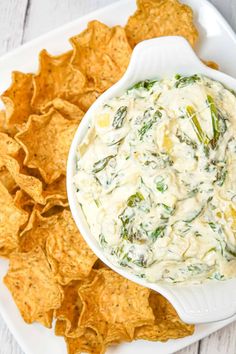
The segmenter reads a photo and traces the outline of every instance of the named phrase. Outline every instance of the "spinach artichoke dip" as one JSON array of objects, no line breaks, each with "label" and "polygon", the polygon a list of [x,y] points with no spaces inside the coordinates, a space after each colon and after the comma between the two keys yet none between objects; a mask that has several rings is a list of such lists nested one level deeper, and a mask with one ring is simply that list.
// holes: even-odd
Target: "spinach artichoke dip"
[{"label": "spinach artichoke dip", "polygon": [[110,99],[96,113],[86,136],[78,148],[76,172],[74,179],[78,201],[81,205],[93,235],[98,240],[106,255],[113,263],[122,267],[151,282],[161,281],[176,282],[201,282],[208,279],[223,280],[236,276],[236,138],[235,134],[236,116],[236,95],[220,83],[196,74],[189,77],[178,75],[171,79],[142,81],[136,84],[118,97]]}]

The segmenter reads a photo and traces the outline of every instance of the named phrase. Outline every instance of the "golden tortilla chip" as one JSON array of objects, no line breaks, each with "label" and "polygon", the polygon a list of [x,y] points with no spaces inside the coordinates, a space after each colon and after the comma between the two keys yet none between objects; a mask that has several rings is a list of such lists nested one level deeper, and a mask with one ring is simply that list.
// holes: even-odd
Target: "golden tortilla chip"
[{"label": "golden tortilla chip", "polygon": [[93,269],[96,269],[94,270],[104,268],[109,269],[107,265],[104,263],[98,258],[96,262],[94,264]]},{"label": "golden tortilla chip", "polygon": [[77,101],[80,107],[85,111],[87,111],[90,107],[96,100],[100,95],[102,93],[95,91],[90,91],[78,96]]},{"label": "golden tortilla chip", "polygon": [[55,199],[53,198],[63,199],[67,199],[66,181],[66,177],[65,176],[61,176],[61,177],[54,181],[52,184],[46,185],[46,187],[44,190],[44,196],[46,200]]},{"label": "golden tortilla chip", "polygon": [[0,155],[5,155],[17,156],[21,147],[20,146],[17,142],[17,141],[12,138],[7,134],[2,132],[0,132]]},{"label": "golden tortilla chip", "polygon": [[67,200],[54,199],[50,199],[43,208],[39,208],[41,209],[40,211],[42,216],[47,216],[47,217],[52,215],[57,214],[61,212],[63,208],[65,208],[69,206],[69,204]]},{"label": "golden tortilla chip", "polygon": [[42,194],[43,190],[42,182],[38,179],[32,176],[24,174],[20,172],[20,165],[18,161],[14,158],[8,155],[3,155],[5,156],[0,156],[0,164],[1,166],[5,166],[18,186],[28,194],[37,202],[43,204],[45,204],[45,200]]},{"label": "golden tortilla chip", "polygon": [[82,309],[82,302],[78,294],[78,289],[81,285],[81,281],[74,281],[69,284],[63,288],[64,294],[64,299],[62,303],[60,308],[55,311],[55,316],[57,319],[55,330],[56,335],[66,336],[73,337],[78,337],[84,333],[83,329],[79,327],[79,319]]},{"label": "golden tortilla chip", "polygon": [[70,101],[71,98],[74,97],[83,92],[83,88],[85,84],[85,79],[83,74],[78,70],[72,66],[71,67],[70,61],[72,52],[71,51],[58,56],[53,56],[49,55],[45,49],[40,54],[40,66],[39,73],[33,77],[34,89],[34,94],[32,100],[32,105],[38,113],[45,113],[45,109],[48,103],[49,102],[58,97]]},{"label": "golden tortilla chip", "polygon": [[6,111],[6,123],[7,127],[14,127],[21,124],[26,122],[30,114],[32,113],[31,100],[33,92],[32,74],[25,74],[21,72],[16,71],[12,73],[12,83],[10,87],[2,94],[1,98],[5,105]]},{"label": "golden tortilla chip", "polygon": [[193,14],[192,10],[189,6],[182,4],[177,0],[137,0],[137,4],[138,8],[134,15],[130,17],[125,27],[125,29],[130,45],[133,47],[140,42],[147,39],[163,36],[171,36],[176,35],[185,37],[193,47],[195,45],[198,38],[198,33],[193,21]]},{"label": "golden tortilla chip", "polygon": [[35,202],[28,194],[23,191],[24,190],[18,189],[15,194],[14,199],[15,204],[24,210],[26,210],[29,214],[30,215],[32,211],[32,210],[36,203]]},{"label": "golden tortilla chip", "polygon": [[10,291],[18,308],[19,309],[24,320],[28,323],[39,322],[47,327],[51,327],[50,316],[51,318],[51,310],[59,308],[63,299],[63,293],[61,288],[55,281],[51,270],[44,253],[39,246],[30,252],[26,253],[13,253],[10,259],[10,267],[7,274],[4,278],[4,282]]},{"label": "golden tortilla chip", "polygon": [[36,208],[31,214],[28,222],[24,230],[22,231],[20,239],[20,252],[28,252],[32,250],[39,245],[44,251],[47,238],[53,231],[54,226],[57,221],[57,217],[55,216],[47,217],[43,217]]},{"label": "golden tortilla chip", "polygon": [[99,354],[104,354],[106,349],[101,337],[93,330],[89,328],[86,328],[85,333],[81,336],[77,338],[69,338],[65,337],[65,339],[67,346],[68,354],[78,354],[82,353]]},{"label": "golden tortilla chip", "polygon": [[96,275],[96,271],[91,271],[88,277],[83,279],[84,280],[70,282],[69,284],[63,287],[64,295],[64,299],[60,308],[55,311],[55,316],[57,320],[55,327],[55,334],[59,336],[64,336],[74,338],[81,336],[85,331],[85,327],[79,326],[79,319],[82,311],[83,305],[78,293],[79,288],[92,282]]},{"label": "golden tortilla chip", "polygon": [[54,273],[55,278],[60,283],[64,285],[73,280],[78,280],[88,276],[97,258],[88,246],[80,234],[69,211],[65,210],[62,213],[57,215],[57,221],[51,229],[51,235],[47,238],[46,247],[47,257]]},{"label": "golden tortilla chip", "polygon": [[16,191],[17,186],[14,179],[12,177],[8,170],[4,167],[4,166],[0,168],[0,182],[3,184],[10,194],[14,193],[15,189]]},{"label": "golden tortilla chip", "polygon": [[155,317],[155,321],[154,325],[146,325],[139,327],[135,329],[135,339],[142,339],[154,341],[165,341],[169,339],[174,339],[184,337],[193,334],[194,330],[194,326],[182,322],[177,313],[171,304],[161,295],[153,291],[152,291],[149,298],[149,302],[152,309]]},{"label": "golden tortilla chip", "polygon": [[56,110],[67,119],[71,119],[75,120],[79,123],[84,115],[84,111],[81,110],[78,106],[63,99],[59,98],[55,98],[54,100],[48,103],[47,108],[51,108],[52,107]]},{"label": "golden tortilla chip", "polygon": [[66,178],[65,176],[61,176],[61,177],[51,184],[46,186],[46,187],[43,192],[43,196],[44,196],[46,202],[45,206],[44,206],[41,211],[41,215],[47,212],[51,209],[57,206],[67,207],[68,205],[67,195],[66,186]]},{"label": "golden tortilla chip", "polygon": [[27,222],[28,218],[28,213],[23,210],[15,205],[13,198],[9,193],[2,183],[0,183],[0,256],[8,257],[11,252],[18,247],[18,235],[21,227]]},{"label": "golden tortilla chip", "polygon": [[149,299],[150,290],[131,282],[109,269],[101,269],[97,271],[97,276],[92,283],[84,286],[79,289],[79,294],[84,306],[80,319],[80,326],[93,328],[98,334],[102,335],[103,339],[106,344],[132,340],[133,338],[135,327],[149,324],[153,324],[154,320],[153,312],[149,305],[148,299]]},{"label": "golden tortilla chip", "polygon": [[72,60],[72,64],[84,74],[87,80],[87,85],[88,91],[94,91],[103,92],[113,84],[119,80],[124,73],[128,65],[130,59],[131,51],[124,29],[119,26],[111,28],[98,21],[93,21],[88,24],[88,28],[80,34],[71,38],[70,40],[74,49]]},{"label": "golden tortilla chip", "polygon": [[202,60],[204,64],[208,66],[213,69],[218,70],[219,70],[219,65],[213,61],[206,60]]},{"label": "golden tortilla chip", "polygon": [[38,168],[45,182],[49,184],[53,182],[62,175],[66,175],[66,169],[67,157],[72,139],[77,128],[78,124],[72,120],[65,119],[61,114],[51,109],[47,114],[40,116],[31,116],[24,130],[16,135],[16,139],[22,146],[26,154],[24,162],[25,165],[31,168]]},{"label": "golden tortilla chip", "polygon": [[2,110],[0,110],[0,132],[6,132],[6,112]]}]

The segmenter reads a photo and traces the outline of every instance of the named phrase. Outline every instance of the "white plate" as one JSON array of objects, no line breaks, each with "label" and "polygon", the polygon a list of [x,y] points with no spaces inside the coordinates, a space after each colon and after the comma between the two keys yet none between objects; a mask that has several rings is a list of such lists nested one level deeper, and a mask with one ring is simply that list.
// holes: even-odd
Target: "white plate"
[{"label": "white plate", "polygon": [[[41,49],[45,48],[54,54],[58,54],[70,48],[68,38],[84,29],[89,21],[95,19],[100,20],[109,25],[122,24],[126,22],[128,16],[134,12],[135,8],[135,0],[122,0],[106,8],[96,11],[33,41],[6,55],[0,59],[0,92],[9,86],[11,81],[10,76],[12,70],[19,70],[27,72],[37,70],[38,62],[38,53]],[[197,52],[201,58],[214,60],[220,64],[221,70],[235,77],[236,77],[236,36],[230,27],[216,9],[205,0],[183,0],[193,8],[197,25],[200,31],[200,39]],[[49,354],[53,353],[62,354],[66,354],[66,348],[63,339],[55,336],[53,332],[37,324],[31,325],[26,325],[21,318],[8,290],[0,281],[0,311],[8,326],[26,354]],[[182,339],[174,340],[170,340],[165,343],[138,341],[126,344],[127,343],[109,349],[107,353],[126,354],[138,354],[145,351],[145,354],[151,354],[155,352],[162,354],[173,353],[221,328],[235,320],[236,316],[221,322],[197,326],[194,335]],[[7,270],[7,262],[0,259],[0,278],[2,279]]]}]

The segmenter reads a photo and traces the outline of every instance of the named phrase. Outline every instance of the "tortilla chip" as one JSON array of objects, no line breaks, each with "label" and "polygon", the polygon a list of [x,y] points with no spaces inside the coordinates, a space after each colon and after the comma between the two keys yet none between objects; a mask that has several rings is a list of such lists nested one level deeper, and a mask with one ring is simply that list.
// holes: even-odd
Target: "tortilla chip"
[{"label": "tortilla chip", "polygon": [[55,334],[61,336],[65,336],[75,338],[81,336],[85,331],[85,327],[79,326],[79,318],[82,311],[83,305],[78,293],[79,288],[92,282],[97,274],[96,271],[91,271],[88,277],[84,278],[83,280],[75,281],[70,282],[69,284],[63,287],[64,295],[64,299],[60,308],[55,311],[55,316],[57,320],[55,327]]},{"label": "tortilla chip", "polygon": [[151,325],[146,325],[135,329],[135,339],[142,339],[154,341],[165,341],[169,339],[175,339],[187,336],[193,334],[194,330],[194,326],[185,323],[181,321],[177,313],[171,304],[161,295],[153,291],[152,291],[149,298],[149,302],[154,314],[155,318],[155,324],[150,326]]},{"label": "tortilla chip", "polygon": [[2,183],[0,183],[0,256],[8,257],[11,252],[18,247],[18,235],[21,227],[27,222],[28,218],[28,214],[23,210],[15,205],[13,198],[9,193]]},{"label": "tortilla chip", "polygon": [[28,252],[32,250],[39,245],[44,251],[47,238],[53,231],[54,225],[57,221],[57,216],[47,217],[43,217],[36,208],[31,214],[28,222],[24,230],[22,231],[20,239],[20,252]]},{"label": "tortilla chip", "polygon": [[20,165],[18,161],[14,158],[8,155],[4,155],[6,156],[0,156],[0,164],[1,166],[5,166],[18,186],[28,194],[32,197],[32,199],[39,203],[44,204],[45,204],[45,200],[42,194],[43,190],[42,182],[38,179],[32,176],[21,173],[20,169]]},{"label": "tortilla chip", "polygon": [[182,4],[176,0],[137,0],[137,4],[138,8],[134,15],[130,17],[125,27],[126,34],[131,47],[133,47],[138,43],[144,40],[156,37],[165,36],[171,36],[176,35],[185,37],[193,47],[195,45],[198,38],[198,33],[193,21],[193,14],[192,10],[189,6]]},{"label": "tortilla chip", "polygon": [[219,70],[219,65],[213,61],[208,61],[210,60],[205,61],[207,60],[202,60],[204,64],[208,66],[213,69],[218,70]]},{"label": "tortilla chip", "polygon": [[56,110],[62,115],[66,118],[75,120],[79,123],[81,120],[84,114],[84,110],[83,112],[78,106],[63,99],[59,98],[55,98],[54,100],[48,103],[47,108],[51,108],[52,107]]},{"label": "tortilla chip", "polygon": [[63,209],[63,208],[67,208],[69,205],[68,201],[66,200],[54,199],[50,199],[46,204],[41,210],[41,215],[44,216],[48,216],[46,217],[60,213]]},{"label": "tortilla chip", "polygon": [[81,108],[86,112],[90,107],[96,100],[101,94],[101,92],[95,91],[92,91],[85,93],[82,95],[78,96],[77,101]]},{"label": "tortilla chip", "polygon": [[28,213],[30,215],[36,203],[35,202],[28,194],[23,191],[24,190],[18,189],[20,190],[17,190],[14,197],[14,201],[16,205],[24,210],[26,210]]},{"label": "tortilla chip", "polygon": [[85,333],[81,336],[77,338],[69,338],[65,337],[65,339],[67,346],[68,354],[78,354],[82,353],[99,354],[104,354],[106,349],[102,340],[101,336],[100,336],[93,330],[89,328],[86,328]]},{"label": "tortilla chip", "polygon": [[66,177],[65,176],[61,176],[61,177],[54,181],[52,184],[46,185],[46,187],[44,190],[44,196],[46,200],[49,200],[53,198],[63,199],[67,199],[66,181]]},{"label": "tortilla chip", "polygon": [[154,316],[148,302],[150,290],[142,287],[139,285],[131,282],[111,270],[105,269],[101,269],[97,271],[97,276],[92,283],[84,286],[79,289],[79,294],[84,306],[80,319],[80,325],[92,328],[100,334],[106,344],[132,340],[133,338],[135,327],[154,323]]},{"label": "tortilla chip", "polygon": [[0,110],[0,132],[6,132],[6,112],[2,110]]},{"label": "tortilla chip", "polygon": [[46,187],[43,192],[43,196],[44,196],[46,202],[45,206],[41,209],[41,214],[47,213],[48,211],[56,206],[58,206],[67,207],[68,205],[67,195],[66,186],[66,178],[65,176],[61,176],[61,177],[51,184],[46,186]]},{"label": "tortilla chip", "polygon": [[17,187],[17,186],[14,179],[12,177],[8,170],[3,166],[4,167],[0,168],[0,182],[3,184],[10,194],[13,194]]},{"label": "tortilla chip", "polygon": [[79,327],[79,319],[82,309],[82,303],[80,298],[78,294],[78,289],[81,284],[82,283],[78,281],[74,281],[69,284],[63,288],[64,294],[64,299],[60,308],[54,312],[57,319],[55,330],[56,335],[66,336],[73,337],[78,337],[84,333],[84,329]]},{"label": "tortilla chip", "polygon": [[17,156],[21,147],[20,146],[17,142],[17,141],[12,138],[7,134],[2,132],[0,132],[0,155],[5,155]]},{"label": "tortilla chip", "polygon": [[92,91],[103,92],[113,84],[119,80],[124,73],[128,65],[130,59],[131,51],[124,29],[119,26],[111,28],[98,21],[93,21],[88,24],[88,28],[80,34],[71,38],[70,40],[73,46],[74,50],[72,61],[73,66],[80,70],[85,76],[87,80],[87,90]]},{"label": "tortilla chip", "polygon": [[24,162],[25,165],[31,168],[38,168],[45,182],[49,184],[53,182],[62,175],[66,175],[66,167],[67,157],[72,139],[77,128],[78,124],[74,121],[65,119],[61,114],[51,109],[47,114],[41,116],[33,115],[30,118],[24,130],[16,135],[16,139],[22,146],[26,154]]},{"label": "tortilla chip", "polygon": [[107,265],[104,263],[98,258],[96,262],[94,264],[93,269],[99,269],[104,268],[109,269]]},{"label": "tortilla chip", "polygon": [[51,327],[51,323],[49,321],[51,310],[59,308],[63,299],[63,293],[61,288],[55,281],[51,270],[44,253],[39,246],[30,252],[26,253],[13,253],[10,259],[10,267],[7,274],[4,278],[4,282],[10,291],[18,308],[19,309],[24,320],[28,323],[32,323],[35,321],[39,322],[47,327]]},{"label": "tortilla chip", "polygon": [[71,213],[65,209],[61,214],[58,215],[57,221],[53,226],[51,230],[51,234],[47,239],[46,245],[47,257],[54,273],[55,278],[60,283],[64,285],[73,280],[78,280],[88,276],[97,258],[88,246],[80,234],[73,220]]},{"label": "tortilla chip", "polygon": [[32,108],[30,104],[33,92],[32,74],[25,74],[21,72],[16,71],[12,73],[12,83],[10,87],[2,94],[1,98],[5,105],[6,111],[6,123],[7,127],[11,127],[12,128],[16,126],[26,122],[29,116],[32,112]]},{"label": "tortilla chip", "polygon": [[70,51],[61,55],[57,56],[53,56],[49,55],[45,49],[40,54],[40,68],[38,74],[34,76],[33,80],[34,86],[34,94],[32,100],[32,105],[38,113],[45,113],[45,110],[48,103],[49,102],[58,97],[70,101],[71,98],[83,92],[83,90],[85,83],[85,79],[82,73],[74,67],[70,65],[70,61],[72,52]]}]

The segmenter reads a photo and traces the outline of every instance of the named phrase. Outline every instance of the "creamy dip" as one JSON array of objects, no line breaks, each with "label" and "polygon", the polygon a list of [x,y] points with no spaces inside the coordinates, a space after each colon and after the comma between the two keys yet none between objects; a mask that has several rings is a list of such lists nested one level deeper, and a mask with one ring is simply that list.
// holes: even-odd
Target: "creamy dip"
[{"label": "creamy dip", "polygon": [[177,75],[172,79],[139,82],[118,97],[112,98],[97,111],[86,136],[78,148],[76,172],[74,179],[78,199],[93,235],[98,240],[106,255],[114,264],[124,267],[128,270],[149,281],[187,282],[188,281],[201,282],[207,279],[222,280],[236,276],[236,185],[235,181],[236,165],[236,98],[234,93],[227,89],[220,83],[203,76],[195,75],[188,77]]}]

